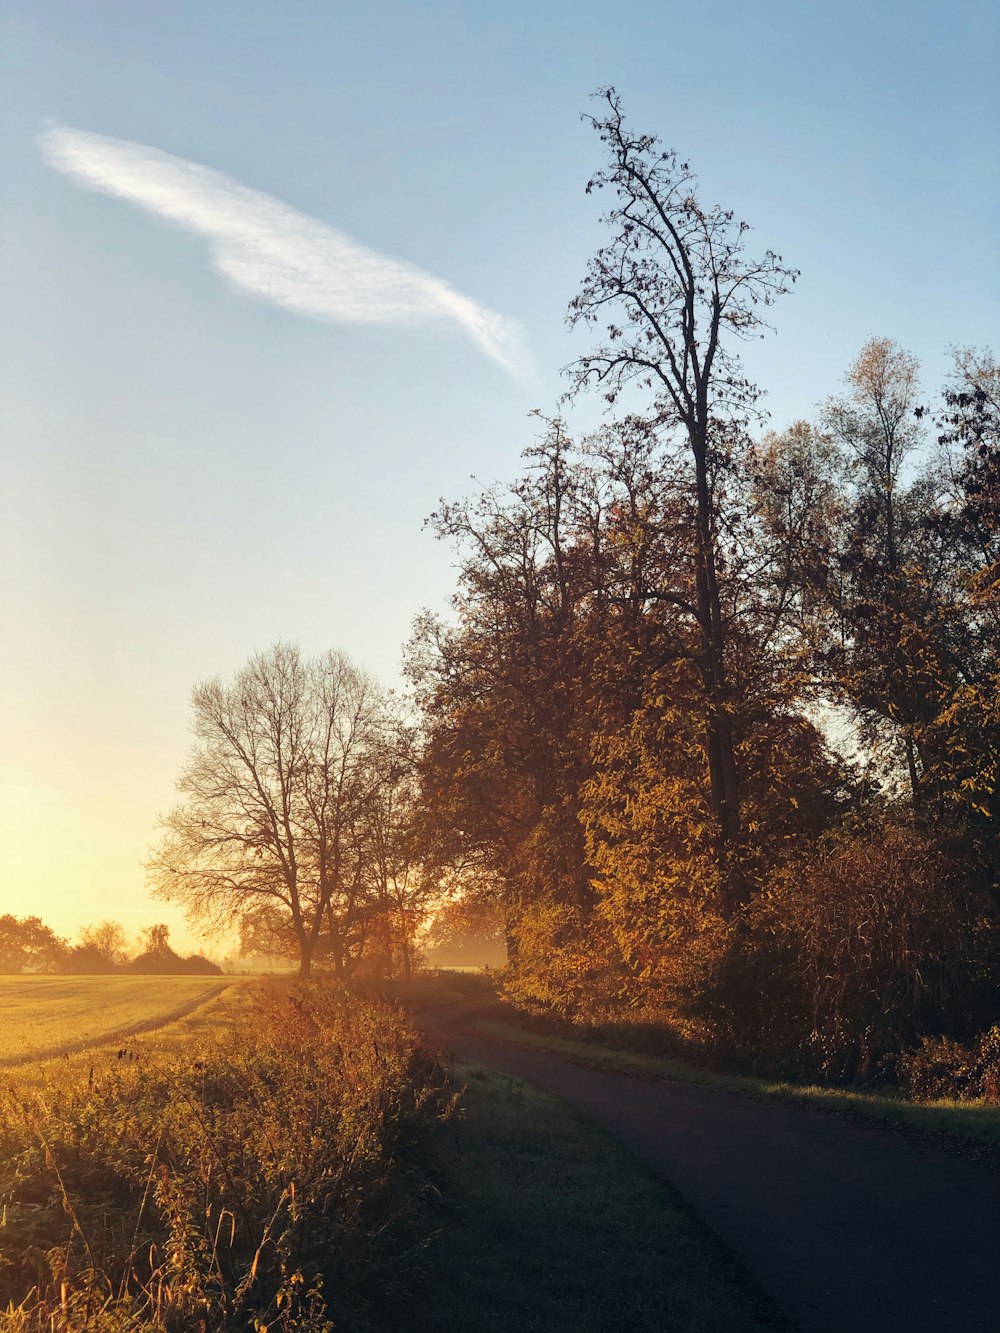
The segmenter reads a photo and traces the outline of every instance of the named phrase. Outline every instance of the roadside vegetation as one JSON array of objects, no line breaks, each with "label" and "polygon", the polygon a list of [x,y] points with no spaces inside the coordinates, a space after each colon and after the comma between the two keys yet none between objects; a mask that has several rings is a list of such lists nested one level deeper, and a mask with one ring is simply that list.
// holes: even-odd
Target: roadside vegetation
[{"label": "roadside vegetation", "polygon": [[445,1075],[395,1008],[330,987],[273,985],[258,989],[251,1005],[224,1027],[216,1016],[210,1040],[136,1044],[68,1061],[12,1073],[0,1096],[0,1199],[4,1218],[0,1292],[0,1326],[5,1330],[181,1330],[383,1328],[401,1291],[408,1292],[425,1237],[420,1223],[428,1182],[405,1162],[410,1146],[449,1106]]},{"label": "roadside vegetation", "polygon": [[611,1072],[709,1087],[741,1095],[781,1098],[809,1109],[831,1112],[857,1121],[873,1123],[935,1142],[937,1146],[1000,1165],[1000,1104],[997,1099],[933,1097],[916,1100],[905,1091],[884,1081],[875,1089],[846,1088],[736,1072],[673,1054],[653,1054],[629,1047],[628,1037],[619,1035],[614,1045],[594,1032],[573,1036],[572,1030],[556,1031],[506,1007],[499,1017],[495,1005],[482,1016],[472,1013],[461,1027],[477,1035],[550,1051],[573,1061]]},{"label": "roadside vegetation", "polygon": [[[982,1073],[948,1043],[929,1042],[912,1060],[915,1067],[895,1079],[883,1078],[865,1088],[843,1087],[793,1078],[764,1076],[742,1069],[735,1053],[712,1051],[684,1040],[661,1014],[632,1014],[630,1020],[599,1024],[575,1023],[522,1011],[499,997],[503,989],[503,973],[472,973],[443,969],[426,971],[409,981],[382,988],[416,1015],[462,1003],[466,1011],[450,1021],[468,1034],[550,1051],[574,1062],[615,1073],[713,1088],[741,1095],[777,1098],[858,1121],[873,1123],[931,1141],[941,1148],[1000,1165],[1000,1103],[995,1095],[975,1095]],[[966,1078],[967,1096],[955,1095],[957,1076]]]}]

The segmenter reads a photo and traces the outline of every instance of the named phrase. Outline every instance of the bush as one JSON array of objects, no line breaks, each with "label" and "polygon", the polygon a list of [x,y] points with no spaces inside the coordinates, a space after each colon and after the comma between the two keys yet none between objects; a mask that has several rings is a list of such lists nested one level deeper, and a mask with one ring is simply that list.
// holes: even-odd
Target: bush
[{"label": "bush", "polygon": [[693,999],[693,1009],[715,1021],[721,1041],[787,1072],[816,1072],[835,1080],[872,1078],[929,1031],[965,1041],[989,1020],[996,983],[995,929],[988,907],[963,880],[954,860],[936,842],[905,826],[883,825],[872,832],[841,832],[782,867],[752,906],[748,931],[735,937],[705,991]]},{"label": "bush", "polygon": [[6,1210],[0,1308],[11,1302],[4,1326],[26,1330],[75,1329],[237,1330],[262,1326],[303,1331],[370,1327],[376,1305],[405,1271],[408,1223],[423,1186],[397,1168],[397,1145],[443,1106],[443,1075],[393,1007],[302,984],[263,990],[252,1012],[217,1045],[150,1060],[124,1048],[106,1067],[40,1093],[14,1087],[0,1098],[0,1205]]},{"label": "bush", "polygon": [[798,971],[799,958],[787,939],[780,938],[769,926],[741,936],[734,932],[707,979],[698,987],[691,987],[683,1004],[688,1017],[701,1022],[705,1030],[704,1044],[718,1066],[736,1065],[752,1072],[798,1077],[815,1073],[816,1060],[810,1037],[812,1025],[807,996]]},{"label": "bush", "polygon": [[214,976],[222,975],[222,967],[200,954],[192,954],[182,960],[182,970],[184,974]]},{"label": "bush", "polygon": [[90,975],[113,974],[121,969],[107,957],[103,952],[92,944],[81,944],[70,949],[63,968],[65,972],[75,975]]},{"label": "bush", "polygon": [[901,1081],[909,1096],[916,1101],[952,1100],[957,1101],[985,1100],[1000,1103],[1000,1026],[994,1026],[967,1046],[946,1037],[924,1037],[917,1049],[903,1053],[898,1061]]},{"label": "bush", "polygon": [[600,1007],[622,1001],[625,974],[614,942],[596,917],[562,903],[544,901],[533,903],[519,915],[517,926],[518,949],[501,974],[501,996],[531,1015],[554,1017],[564,1023],[584,1019]]}]

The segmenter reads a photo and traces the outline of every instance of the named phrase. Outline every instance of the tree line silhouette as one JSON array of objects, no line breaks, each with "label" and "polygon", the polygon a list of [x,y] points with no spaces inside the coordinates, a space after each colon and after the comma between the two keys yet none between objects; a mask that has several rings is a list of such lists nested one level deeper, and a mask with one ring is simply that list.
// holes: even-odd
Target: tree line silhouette
[{"label": "tree line silhouette", "polygon": [[37,916],[18,917],[7,913],[0,917],[0,974],[108,974],[112,973],[218,975],[222,970],[218,964],[199,954],[180,956],[169,944],[169,927],[163,923],[154,924],[141,932],[134,949],[130,949],[124,929],[118,922],[107,920],[83,928],[74,944],[59,936]]}]

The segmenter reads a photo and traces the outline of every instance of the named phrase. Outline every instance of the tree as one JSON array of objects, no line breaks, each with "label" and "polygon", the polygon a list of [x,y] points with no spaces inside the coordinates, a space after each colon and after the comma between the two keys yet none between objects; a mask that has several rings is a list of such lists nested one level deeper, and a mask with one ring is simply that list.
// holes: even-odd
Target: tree
[{"label": "tree", "polygon": [[579,910],[592,897],[579,817],[580,787],[589,770],[589,737],[597,719],[590,706],[593,679],[601,673],[593,647],[594,616],[601,613],[595,594],[594,545],[602,540],[602,527],[587,489],[590,481],[559,421],[549,422],[541,443],[527,451],[527,474],[508,489],[489,491],[470,501],[442,505],[431,520],[439,536],[456,544],[461,555],[460,589],[453,602],[458,624],[448,627],[426,616],[418,623],[407,659],[424,717],[425,741],[421,761],[424,862],[447,868],[493,901],[504,922],[509,956],[516,958],[523,912],[543,897]]},{"label": "tree", "polygon": [[165,923],[155,923],[142,929],[137,942],[138,952],[129,965],[129,970],[141,974],[166,975],[176,975],[187,971],[184,960],[171,946],[169,940],[169,926]]},{"label": "tree", "polygon": [[413,757],[414,740],[408,728],[399,728],[387,738],[380,761],[381,772],[364,812],[359,832],[374,911],[371,925],[379,940],[382,969],[392,975],[398,966],[407,981],[412,973],[416,937],[435,887],[422,861],[420,836],[421,816]]},{"label": "tree", "polygon": [[84,927],[80,932],[80,947],[88,951],[89,955],[108,970],[113,970],[123,965],[129,959],[125,933],[120,923],[110,920],[106,920],[92,926]]},{"label": "tree", "polygon": [[694,654],[703,689],[704,749],[708,769],[725,913],[732,917],[744,903],[747,891],[740,867],[740,781],[735,754],[733,715],[736,704],[729,675],[727,618],[721,540],[723,476],[734,454],[745,442],[745,429],[758,397],[730,344],[757,335],[765,326],[762,311],[789,288],[797,275],[771,250],[754,260],[743,251],[747,225],[719,206],[703,207],[697,200],[693,173],[674,151],[663,151],[654,136],[633,134],[626,128],[620,99],[612,87],[597,94],[605,106],[601,115],[587,118],[608,149],[608,165],[593,176],[586,189],[611,192],[615,201],[604,219],[614,235],[596,254],[569,313],[570,324],[604,325],[605,341],[571,367],[574,393],[595,382],[610,405],[632,386],[653,394],[645,414],[655,431],[678,438],[687,456],[695,600],[688,613],[698,639]]},{"label": "tree", "polygon": [[259,941],[267,933],[294,948],[302,975],[308,975],[315,957],[323,951],[340,975],[347,975],[359,950],[359,929],[373,910],[359,839],[360,823],[379,783],[380,771],[375,759],[385,735],[384,699],[374,682],[336,651],[306,661],[295,646],[280,644],[252,658],[227,686],[217,679],[198,685],[193,692],[195,746],[177,785],[184,799],[164,820],[165,837],[148,866],[156,894],[183,904],[191,916],[212,928],[242,927]]},{"label": "tree", "polygon": [[[695,595],[688,512],[676,462],[641,421],[617,422],[576,446],[560,422],[549,422],[540,443],[526,451],[527,469],[516,483],[440,509],[434,520],[438,533],[458,546],[460,572],[452,625],[423,618],[411,646],[410,666],[423,710],[425,742],[421,758],[426,860],[439,864],[472,904],[492,909],[504,923],[509,962],[505,983],[523,1004],[557,1004],[566,1012],[636,996],[681,970],[689,940],[699,949],[709,926],[719,935],[720,866],[704,751],[703,686],[695,662],[699,645],[691,623]],[[739,606],[728,598],[729,668],[741,701],[733,732],[747,815],[741,841],[741,867],[758,883],[792,838],[811,836],[835,811],[838,780],[779,670],[762,621],[777,599],[744,596],[741,574]]]},{"label": "tree", "polygon": [[937,778],[953,812],[965,826],[968,859],[987,872],[995,903],[1000,901],[1000,675],[1000,379],[1000,366],[988,349],[954,348],[954,366],[943,393],[943,406],[936,419],[953,484],[947,503],[936,517],[934,529],[951,555],[954,573],[949,622],[953,637],[960,637],[960,667],[952,673],[949,690],[927,731],[934,748]]},{"label": "tree", "polygon": [[922,802],[920,726],[935,709],[934,690],[927,676],[933,649],[925,630],[933,617],[933,553],[927,550],[925,517],[937,501],[933,486],[922,477],[906,485],[901,476],[904,463],[922,444],[917,360],[888,338],[870,338],[845,374],[847,393],[827,400],[822,423],[845,453],[850,479],[842,509],[844,520],[838,562],[842,577],[836,609],[842,632],[840,651],[834,654],[840,686],[871,737],[879,729],[902,748],[914,808]]},{"label": "tree", "polygon": [[462,892],[458,885],[454,895],[441,897],[435,906],[421,944],[429,963],[433,966],[445,968],[460,965],[501,967],[504,962],[504,942],[503,922],[494,905]]},{"label": "tree", "polygon": [[919,444],[922,433],[919,417],[919,365],[916,359],[888,338],[870,338],[846,372],[847,394],[829,399],[824,410],[824,424],[854,457],[859,478],[859,499],[873,514],[872,531],[877,547],[878,561],[890,575],[898,574],[902,563],[899,528],[900,520],[900,473],[903,463]]},{"label": "tree", "polygon": [[142,929],[138,943],[140,954],[164,956],[174,952],[169,943],[169,926],[165,923],[157,923]]},{"label": "tree", "polygon": [[0,916],[0,973],[43,972],[58,971],[65,960],[67,952],[67,944],[36,916],[17,918],[10,914]]}]

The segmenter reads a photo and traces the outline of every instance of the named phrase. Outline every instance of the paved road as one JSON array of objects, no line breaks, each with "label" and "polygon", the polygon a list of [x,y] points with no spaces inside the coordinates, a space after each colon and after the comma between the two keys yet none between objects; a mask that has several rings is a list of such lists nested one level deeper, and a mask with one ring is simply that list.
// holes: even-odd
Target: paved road
[{"label": "paved road", "polygon": [[803,1333],[1000,1333],[1000,1174],[877,1129],[869,1129],[773,1100],[756,1100],[719,1091],[651,1081],[590,1069],[545,1052],[464,1034],[455,1025],[465,1013],[463,1005],[422,1014],[421,1025],[439,1032],[454,1055],[505,1070],[560,1095],[615,1135],[675,1186],[734,1252]]}]

